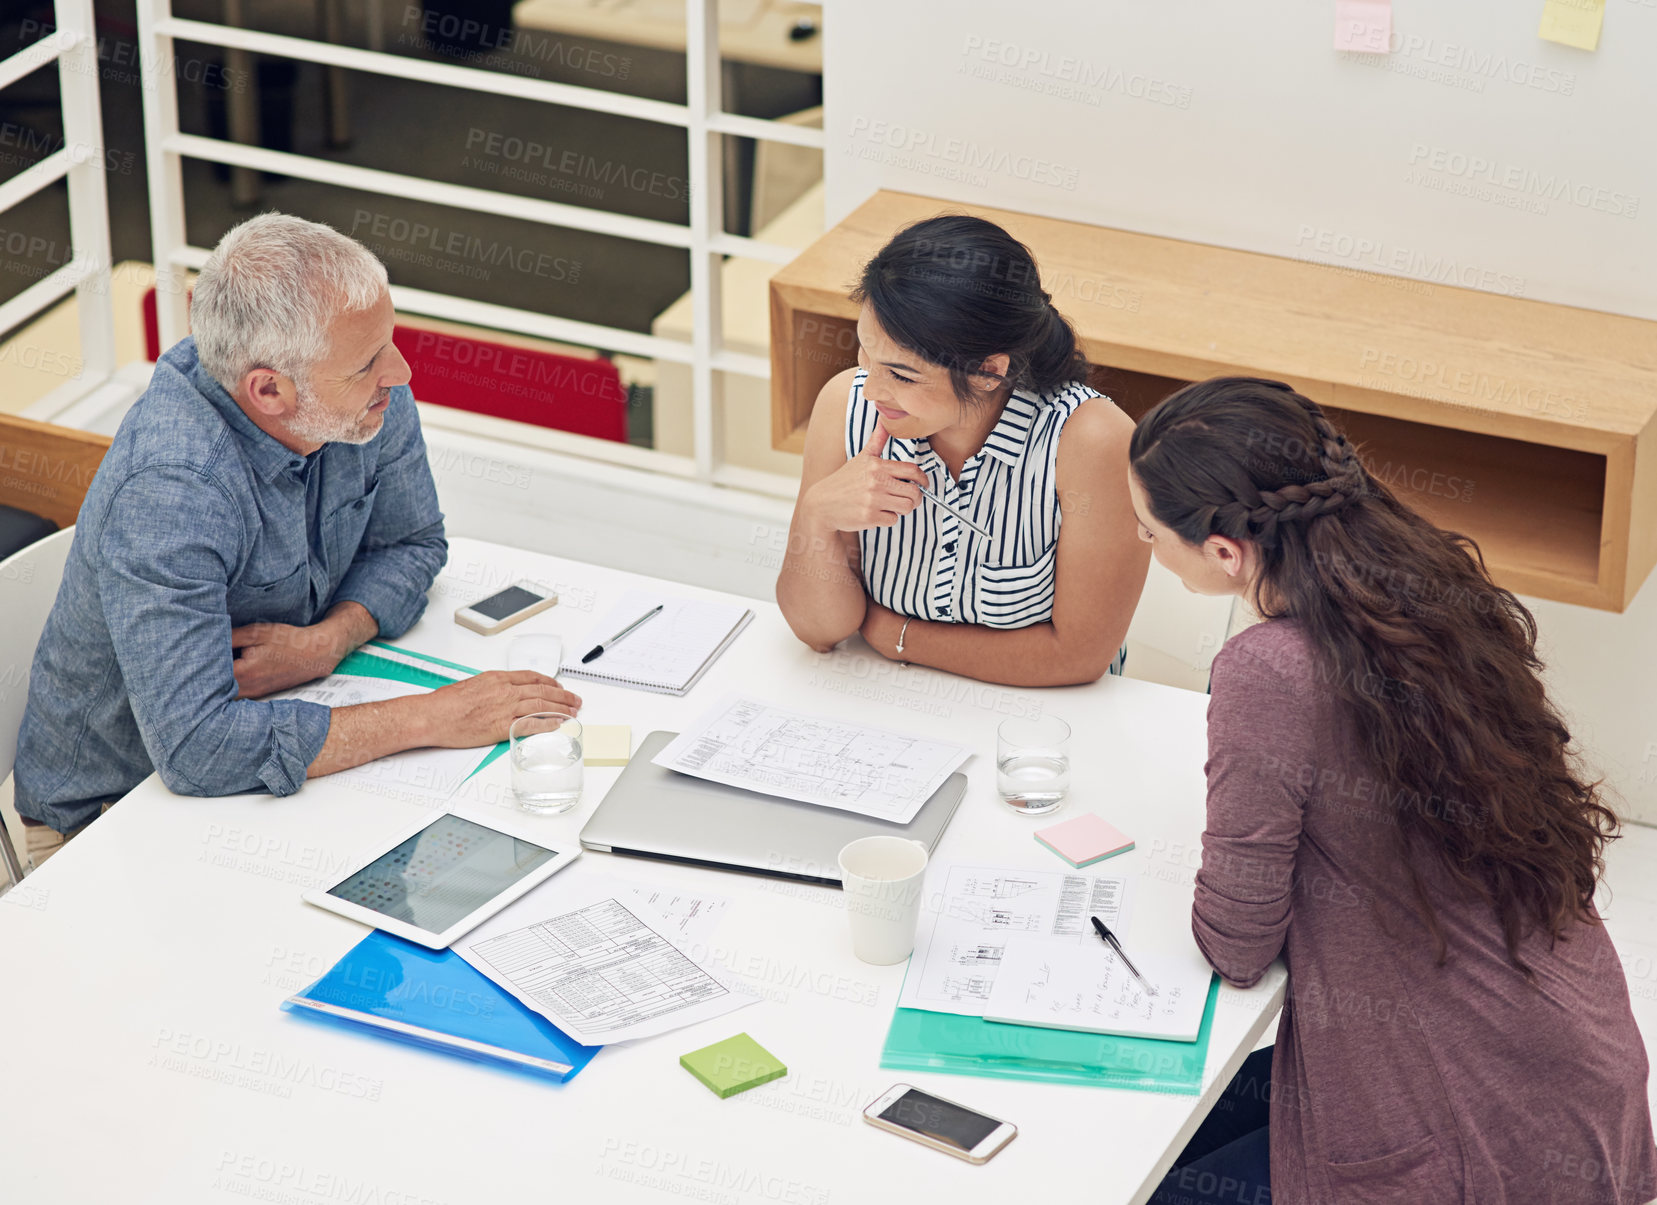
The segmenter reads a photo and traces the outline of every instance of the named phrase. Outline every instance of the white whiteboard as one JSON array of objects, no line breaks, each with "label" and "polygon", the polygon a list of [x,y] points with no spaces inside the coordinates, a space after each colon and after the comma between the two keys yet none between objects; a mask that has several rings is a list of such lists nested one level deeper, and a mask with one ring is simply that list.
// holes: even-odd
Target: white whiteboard
[{"label": "white whiteboard", "polygon": [[1393,6],[1394,53],[1371,57],[1333,51],[1334,0],[1071,0],[960,0],[941,6],[884,0],[834,0],[825,14],[826,220],[833,223],[882,187],[1657,319],[1657,70],[1657,0],[1608,0],[1599,50],[1583,52],[1537,38],[1542,0],[1401,0]]}]

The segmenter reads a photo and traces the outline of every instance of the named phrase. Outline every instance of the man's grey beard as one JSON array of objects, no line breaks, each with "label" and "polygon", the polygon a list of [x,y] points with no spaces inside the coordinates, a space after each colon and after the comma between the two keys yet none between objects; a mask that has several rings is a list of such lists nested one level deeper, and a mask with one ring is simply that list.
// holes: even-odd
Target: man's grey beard
[{"label": "man's grey beard", "polygon": [[325,443],[337,442],[360,445],[371,442],[383,427],[383,421],[369,427],[366,420],[356,420],[330,412],[322,402],[318,393],[305,381],[295,380],[297,408],[289,421],[289,431],[295,436],[309,443]]}]

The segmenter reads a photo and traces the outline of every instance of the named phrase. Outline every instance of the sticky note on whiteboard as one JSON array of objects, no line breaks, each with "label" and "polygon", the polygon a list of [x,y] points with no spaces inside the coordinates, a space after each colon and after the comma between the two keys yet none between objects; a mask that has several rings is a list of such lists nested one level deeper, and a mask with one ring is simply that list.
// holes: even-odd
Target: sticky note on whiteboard
[{"label": "sticky note on whiteboard", "polygon": [[1391,36],[1391,0],[1336,0],[1336,21],[1334,47],[1337,51],[1384,54],[1389,53]]},{"label": "sticky note on whiteboard", "polygon": [[1539,35],[1544,39],[1589,51],[1596,50],[1602,26],[1605,6],[1604,0],[1545,0]]}]

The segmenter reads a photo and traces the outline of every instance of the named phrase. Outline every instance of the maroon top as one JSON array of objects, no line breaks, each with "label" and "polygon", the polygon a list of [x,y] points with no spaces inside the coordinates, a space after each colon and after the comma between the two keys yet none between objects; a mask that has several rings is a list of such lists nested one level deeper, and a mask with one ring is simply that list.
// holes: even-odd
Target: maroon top
[{"label": "maroon top", "polygon": [[[1657,1194],[1657,1157],[1647,1096],[1648,1058],[1633,1017],[1622,966],[1602,925],[1580,923],[1553,947],[1534,932],[1519,947],[1537,977],[1533,985],[1509,962],[1499,924],[1489,904],[1461,899],[1441,871],[1422,868],[1448,942],[1448,962],[1441,968],[1393,848],[1395,806],[1367,769],[1365,755],[1296,623],[1278,619],[1234,636],[1214,661],[1209,719],[1208,808],[1192,923],[1199,946],[1226,980],[1248,987],[1282,954],[1291,973],[1273,1061],[1270,1124],[1272,1198],[1277,1205],[1399,1203],[1642,1205]],[[1476,820],[1460,802],[1429,804]]]}]

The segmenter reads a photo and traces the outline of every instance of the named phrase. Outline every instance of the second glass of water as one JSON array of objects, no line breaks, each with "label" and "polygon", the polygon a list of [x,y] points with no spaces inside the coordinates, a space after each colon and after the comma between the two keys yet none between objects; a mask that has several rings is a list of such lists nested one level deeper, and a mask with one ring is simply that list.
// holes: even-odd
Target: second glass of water
[{"label": "second glass of water", "polygon": [[1052,812],[1061,806],[1068,790],[1070,775],[1068,743],[1071,733],[1068,724],[1052,715],[1031,719],[1007,719],[998,727],[997,786],[1002,799],[1014,810],[1026,815],[1037,815]]},{"label": "second glass of water", "polygon": [[536,814],[555,814],[570,810],[580,798],[583,782],[583,744],[581,723],[572,717],[557,713],[535,713],[514,719],[509,732],[512,787],[520,809]]}]

